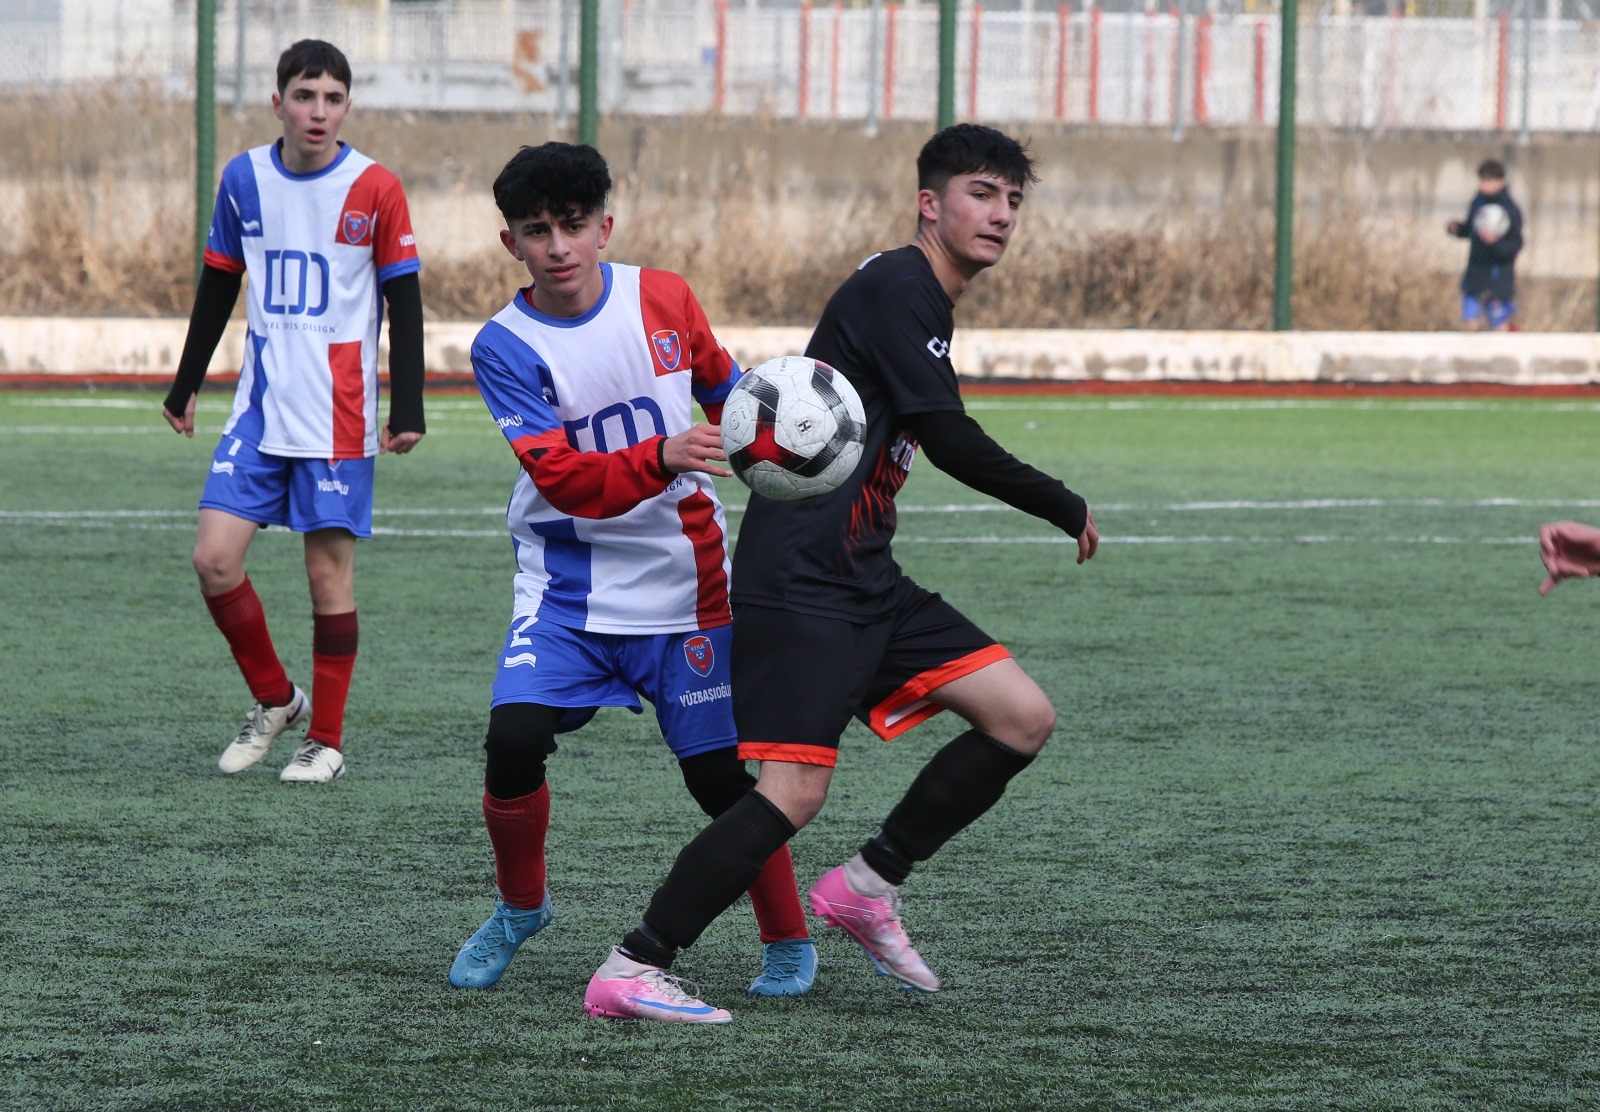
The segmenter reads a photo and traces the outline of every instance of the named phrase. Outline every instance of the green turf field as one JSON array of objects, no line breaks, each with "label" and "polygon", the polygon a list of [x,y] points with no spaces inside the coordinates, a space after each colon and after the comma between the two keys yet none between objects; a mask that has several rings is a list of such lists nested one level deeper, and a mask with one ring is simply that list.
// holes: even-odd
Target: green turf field
[{"label": "green turf field", "polygon": [[[972,398],[974,411],[1002,442],[1087,495],[1104,536],[1099,558],[1080,569],[1067,539],[920,466],[902,495],[900,560],[1011,646],[1061,709],[1057,738],[994,811],[920,870],[904,890],[906,926],[947,989],[931,998],[895,990],[840,936],[821,938],[821,977],[808,999],[754,1003],[742,997],[759,951],[747,904],[719,920],[677,968],[736,1019],[717,1029],[601,1023],[581,1011],[583,985],[700,821],[648,719],[608,710],[552,757],[551,885],[557,916],[492,993],[457,993],[444,983],[453,952],[489,911],[494,877],[478,804],[488,685],[509,609],[511,556],[500,518],[515,464],[475,396],[431,398],[429,437],[412,456],[379,460],[377,535],[357,558],[362,647],[345,735],[351,773],[333,786],[279,785],[283,740],[257,770],[226,779],[214,767],[250,702],[188,568],[195,501],[227,396],[206,393],[194,442],[172,436],[159,417],[159,393],[0,393],[0,565],[5,571],[0,661],[0,1108],[403,1109],[1576,1109],[1600,1107],[1600,663],[1600,585],[1577,581],[1539,599],[1538,523],[1559,518],[1600,519],[1595,402]],[[803,884],[853,851],[955,724],[938,718],[888,747],[858,728],[847,739],[829,808],[792,843]],[[274,530],[259,537],[249,565],[291,675],[308,683],[310,625],[297,539]]]}]

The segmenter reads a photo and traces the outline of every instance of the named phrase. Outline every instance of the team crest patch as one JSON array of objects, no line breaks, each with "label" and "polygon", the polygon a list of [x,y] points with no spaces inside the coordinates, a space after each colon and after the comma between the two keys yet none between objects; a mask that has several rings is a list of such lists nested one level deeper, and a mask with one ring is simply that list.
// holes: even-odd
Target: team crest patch
[{"label": "team crest patch", "polygon": [[658,361],[665,372],[673,372],[679,369],[682,352],[678,334],[671,330],[657,330],[650,335],[650,342]]},{"label": "team crest patch", "polygon": [[682,643],[686,659],[691,668],[702,677],[708,676],[714,664],[713,645],[709,638],[703,635],[694,635]]},{"label": "team crest patch", "polygon": [[344,212],[341,223],[342,241],[355,245],[359,245],[366,241],[371,231],[371,217],[367,214],[351,210]]}]

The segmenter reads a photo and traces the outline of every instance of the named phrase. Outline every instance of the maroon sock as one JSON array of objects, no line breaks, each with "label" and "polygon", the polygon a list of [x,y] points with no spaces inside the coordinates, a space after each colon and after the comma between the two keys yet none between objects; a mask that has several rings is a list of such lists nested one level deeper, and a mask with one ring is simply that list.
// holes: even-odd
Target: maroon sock
[{"label": "maroon sock", "polygon": [[275,650],[260,600],[247,576],[238,586],[220,594],[203,597],[215,624],[226,640],[244,679],[257,703],[269,706],[286,705],[293,697],[293,687]]},{"label": "maroon sock", "polygon": [[313,614],[313,671],[312,716],[307,737],[336,749],[341,748],[342,728],[358,645],[358,625],[356,611],[337,614]]},{"label": "maroon sock", "polygon": [[501,800],[485,791],[482,802],[485,822],[494,851],[497,879],[502,900],[513,907],[524,910],[533,910],[543,903],[546,890],[545,842],[550,812],[550,799],[547,782],[532,793],[509,800]]}]

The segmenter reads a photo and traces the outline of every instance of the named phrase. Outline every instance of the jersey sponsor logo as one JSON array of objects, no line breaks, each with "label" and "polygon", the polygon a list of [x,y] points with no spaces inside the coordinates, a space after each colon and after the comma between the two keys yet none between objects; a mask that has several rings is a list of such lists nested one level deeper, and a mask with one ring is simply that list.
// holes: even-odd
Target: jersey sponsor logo
[{"label": "jersey sponsor logo", "polygon": [[512,426],[520,427],[525,423],[521,414],[513,414],[497,419],[497,425],[502,429]]},{"label": "jersey sponsor logo", "polygon": [[336,241],[353,245],[359,245],[366,241],[370,235],[372,221],[368,214],[353,209],[343,213],[341,221],[340,235]]},{"label": "jersey sponsor logo", "polygon": [[682,692],[679,696],[680,705],[686,707],[706,704],[731,697],[731,686],[727,684],[720,684],[709,688],[698,690]]},{"label": "jersey sponsor logo", "polygon": [[[649,397],[641,396],[603,408],[591,416],[562,422],[569,443],[580,451],[591,450],[604,452],[635,445],[652,435],[669,435],[665,418],[657,402]],[[639,419],[635,415],[648,418],[652,428],[641,432]],[[586,429],[593,448],[586,446],[584,434]]]},{"label": "jersey sponsor logo", "polygon": [[536,669],[537,658],[535,654],[530,652],[525,652],[514,655],[508,655],[503,658],[502,668],[509,669],[523,665]]},{"label": "jersey sponsor logo", "polygon": [[221,461],[213,460],[211,466],[211,472],[215,474],[226,474],[232,476],[235,470],[233,462],[229,461]]},{"label": "jersey sponsor logo", "polygon": [[941,359],[945,358],[948,354],[950,349],[950,345],[948,341],[943,340],[938,337],[933,337],[928,342],[926,347],[936,358]]},{"label": "jersey sponsor logo", "polygon": [[269,250],[265,253],[266,279],[263,285],[262,306],[268,314],[321,316],[329,306],[331,268],[327,259],[318,253],[293,250]]},{"label": "jersey sponsor logo", "polygon": [[398,245],[403,248],[410,248],[415,246],[415,238],[414,234],[410,232],[402,233],[398,238]]},{"label": "jersey sponsor logo", "polygon": [[316,481],[318,490],[324,493],[336,493],[347,498],[349,492],[349,486],[335,479],[324,479]]},{"label": "jersey sponsor logo", "polygon": [[663,329],[653,332],[650,337],[651,346],[661,367],[668,373],[678,370],[681,362],[682,352],[680,340],[676,331]]},{"label": "jersey sponsor logo", "polygon": [[709,638],[704,635],[696,635],[684,640],[683,649],[688,664],[695,672],[703,677],[709,675],[714,665],[714,654],[713,645]]}]

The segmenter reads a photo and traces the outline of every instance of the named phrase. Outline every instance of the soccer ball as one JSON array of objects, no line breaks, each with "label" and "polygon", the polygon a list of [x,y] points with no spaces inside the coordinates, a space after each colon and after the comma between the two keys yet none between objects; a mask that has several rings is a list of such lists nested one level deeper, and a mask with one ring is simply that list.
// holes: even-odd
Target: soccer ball
[{"label": "soccer ball", "polygon": [[1473,225],[1480,238],[1494,240],[1504,236],[1510,227],[1510,216],[1507,210],[1499,204],[1489,203],[1480,207],[1474,216]]},{"label": "soccer ball", "polygon": [[851,383],[827,364],[802,356],[786,356],[767,361],[745,373],[736,383],[724,405],[721,426],[724,451],[732,470],[753,492],[778,500],[793,501],[814,497],[836,489],[852,474],[863,452],[866,429],[864,406]]}]

